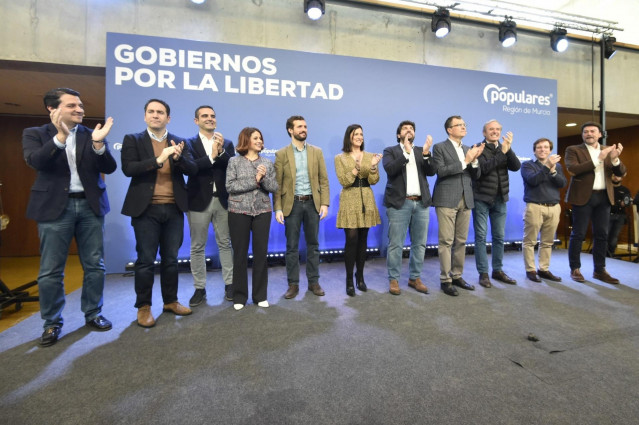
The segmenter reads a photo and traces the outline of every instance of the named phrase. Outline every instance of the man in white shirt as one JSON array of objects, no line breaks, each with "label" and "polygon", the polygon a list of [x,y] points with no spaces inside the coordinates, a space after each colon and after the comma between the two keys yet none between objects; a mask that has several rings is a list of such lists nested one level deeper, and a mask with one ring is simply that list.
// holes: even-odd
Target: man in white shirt
[{"label": "man in white shirt", "polygon": [[588,222],[592,221],[594,278],[612,284],[618,284],[619,280],[609,275],[605,268],[608,227],[611,206],[614,202],[614,190],[612,182],[612,175],[623,176],[626,172],[626,168],[619,158],[623,148],[621,142],[610,146],[600,145],[599,141],[602,137],[602,128],[599,123],[587,122],[582,125],[582,136],[583,144],[570,146],[566,149],[564,157],[567,171],[572,177],[566,196],[566,202],[572,203],[572,228],[569,244],[569,260],[572,280],[583,283],[585,279],[580,271],[581,265],[580,256],[582,245],[586,235]]}]

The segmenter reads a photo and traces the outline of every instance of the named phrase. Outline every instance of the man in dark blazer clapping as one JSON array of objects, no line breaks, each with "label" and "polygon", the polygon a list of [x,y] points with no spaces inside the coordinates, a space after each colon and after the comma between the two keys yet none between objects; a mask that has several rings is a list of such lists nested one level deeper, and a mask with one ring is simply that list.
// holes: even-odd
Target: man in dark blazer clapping
[{"label": "man in dark blazer clapping", "polygon": [[63,323],[62,312],[65,302],[63,275],[71,240],[75,236],[80,260],[84,273],[81,306],[87,326],[102,331],[112,329],[112,323],[101,315],[105,277],[103,234],[104,230],[104,216],[109,210],[106,187],[101,175],[113,173],[117,166],[105,139],[113,124],[113,119],[108,117],[103,128],[99,123],[93,131],[82,125],[84,114],[84,107],[77,92],[68,88],[55,88],[45,94],[44,103],[50,115],[51,122],[43,126],[24,129],[22,140],[24,157],[28,165],[37,171],[36,180],[32,188],[26,216],[37,221],[41,258],[38,282],[41,316],[44,320],[44,331],[40,340],[40,345],[49,346],[57,342]]},{"label": "man in dark blazer clapping", "polygon": [[396,132],[397,145],[383,149],[383,166],[387,174],[387,183],[384,195],[384,204],[389,222],[389,243],[387,251],[387,265],[389,285],[389,292],[394,295],[401,295],[399,283],[404,242],[409,229],[411,242],[408,285],[421,293],[428,293],[428,289],[421,279],[421,272],[423,264],[429,223],[429,208],[432,202],[429,185],[426,176],[433,176],[436,170],[431,157],[432,136],[428,135],[423,147],[414,146],[415,130],[415,123],[411,121],[401,121]]},{"label": "man in dark blazer clapping", "polygon": [[121,152],[122,170],[131,180],[122,209],[122,214],[130,216],[136,239],[137,259],[135,263],[135,282],[137,317],[138,326],[151,327],[156,324],[150,309],[151,305],[155,263],[158,247],[161,256],[160,280],[164,305],[163,310],[179,315],[191,314],[191,310],[177,301],[178,279],[177,255],[183,240],[184,212],[188,210],[187,190],[183,175],[194,175],[197,171],[197,167],[184,141],[168,132],[166,127],[170,120],[170,106],[160,99],[150,99],[144,107],[147,129],[140,133],[125,135]]},{"label": "man in dark blazer clapping", "polygon": [[433,202],[435,206],[438,220],[438,230],[439,242],[438,253],[440,261],[440,277],[441,289],[448,295],[454,296],[458,295],[455,286],[468,290],[475,290],[474,286],[466,282],[462,277],[465,259],[465,244],[468,233],[471,210],[474,206],[472,180],[479,178],[481,173],[477,159],[484,149],[484,143],[471,147],[462,144],[462,139],[467,134],[466,125],[461,116],[451,116],[445,122],[445,129],[448,135],[447,140],[433,146],[433,158],[437,171],[437,178],[433,193]]},{"label": "man in dark blazer clapping", "polygon": [[221,133],[215,131],[217,127],[216,113],[212,107],[207,105],[196,108],[194,122],[199,128],[198,134],[187,142],[198,169],[197,174],[189,177],[187,185],[189,210],[188,214],[191,242],[190,263],[195,289],[189,303],[191,307],[201,304],[206,298],[206,273],[205,250],[208,237],[209,224],[213,224],[225,288],[225,298],[229,301],[233,300],[232,280],[233,274],[233,258],[228,221],[228,193],[226,189],[226,172],[229,159],[235,155],[235,150],[231,141],[225,139]]}]

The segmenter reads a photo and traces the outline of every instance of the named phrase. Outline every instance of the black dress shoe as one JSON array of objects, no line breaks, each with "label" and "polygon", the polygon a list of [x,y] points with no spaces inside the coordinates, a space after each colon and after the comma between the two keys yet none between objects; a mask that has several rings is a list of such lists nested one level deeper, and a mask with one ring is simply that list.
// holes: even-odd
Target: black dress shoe
[{"label": "black dress shoe", "polygon": [[541,278],[557,282],[561,282],[562,278],[557,276],[548,271],[537,270],[537,275]]},{"label": "black dress shoe", "polygon": [[59,335],[61,331],[61,326],[55,325],[46,329],[43,333],[40,340],[40,346],[50,346],[56,343],[58,339]]},{"label": "black dress shoe", "polygon": [[367,290],[367,286],[362,278],[362,280],[357,279],[356,285],[357,289],[363,292],[366,292]]},{"label": "black dress shoe", "polygon": [[492,278],[507,284],[515,285],[516,284],[516,280],[509,277],[505,272],[501,271],[493,271],[492,274]]},{"label": "black dress shoe", "polygon": [[483,287],[487,288],[491,288],[492,286],[492,284],[488,275],[488,273],[480,273],[479,282],[479,284]]},{"label": "black dress shoe", "polygon": [[539,283],[541,282],[541,279],[540,279],[535,271],[527,271],[526,274],[527,278],[532,281]]},{"label": "black dress shoe", "polygon": [[461,277],[460,278],[452,280],[452,285],[457,286],[463,289],[472,291],[475,290],[475,286],[468,283]]},{"label": "black dress shoe", "polygon": [[355,289],[353,284],[352,277],[349,280],[347,277],[346,284],[346,294],[351,297],[355,296]]},{"label": "black dress shoe", "polygon": [[112,329],[112,323],[103,316],[99,315],[93,319],[86,322],[87,326],[95,329],[101,331],[107,331],[111,329]]},{"label": "black dress shoe", "polygon": [[458,296],[459,294],[455,287],[450,283],[441,283],[441,288],[444,293],[450,296]]}]

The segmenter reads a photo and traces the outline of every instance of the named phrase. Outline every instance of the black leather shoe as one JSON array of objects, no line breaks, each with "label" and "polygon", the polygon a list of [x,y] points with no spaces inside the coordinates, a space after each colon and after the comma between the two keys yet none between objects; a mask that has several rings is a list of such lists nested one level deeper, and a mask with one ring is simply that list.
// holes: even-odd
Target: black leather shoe
[{"label": "black leather shoe", "polygon": [[225,300],[228,301],[233,301],[234,293],[233,285],[231,284],[227,285],[225,285]]},{"label": "black leather shoe", "polygon": [[540,283],[541,281],[541,279],[540,279],[535,271],[527,271],[526,273],[527,279],[528,279],[534,282]]},{"label": "black leather shoe", "polygon": [[95,329],[101,331],[107,331],[111,329],[112,329],[112,323],[103,316],[99,315],[93,319],[86,322],[87,326]]},{"label": "black leather shoe", "polygon": [[367,290],[367,286],[364,281],[363,279],[357,279],[356,284],[357,289],[363,292],[366,292]]},{"label": "black leather shoe", "polygon": [[488,273],[480,273],[479,280],[479,284],[483,287],[487,288],[491,288],[492,286],[492,284],[488,275]]},{"label": "black leather shoe", "polygon": [[511,278],[505,273],[502,271],[493,271],[492,274],[492,278],[507,284],[515,285],[516,284],[516,280]]},{"label": "black leather shoe", "polygon": [[540,278],[549,280],[557,282],[559,282],[563,279],[553,274],[549,271],[545,271],[539,270],[538,269],[537,274]]},{"label": "black leather shoe", "polygon": [[441,288],[444,293],[450,296],[458,296],[459,294],[455,287],[450,283],[446,282],[448,283],[441,283]]},{"label": "black leather shoe", "polygon": [[475,286],[468,283],[461,277],[460,278],[452,280],[452,285],[457,286],[463,289],[471,291],[475,290]]},{"label": "black leather shoe", "polygon": [[351,297],[355,296],[355,289],[352,280],[346,282],[346,294]]},{"label": "black leather shoe", "polygon": [[43,333],[40,340],[40,346],[50,346],[56,343],[58,339],[59,335],[61,331],[61,327],[56,325],[46,328]]}]

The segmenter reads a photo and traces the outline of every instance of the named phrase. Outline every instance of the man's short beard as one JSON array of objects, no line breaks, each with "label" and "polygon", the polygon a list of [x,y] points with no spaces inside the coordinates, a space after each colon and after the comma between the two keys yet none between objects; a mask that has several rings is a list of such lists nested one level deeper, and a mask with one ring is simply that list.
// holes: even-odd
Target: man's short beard
[{"label": "man's short beard", "polygon": [[304,136],[303,138],[299,135],[298,134],[294,134],[293,136],[296,140],[304,142],[306,140],[307,136]]}]

